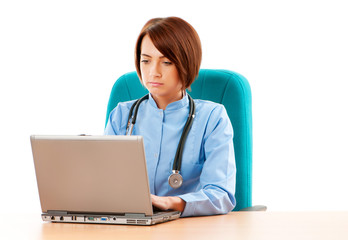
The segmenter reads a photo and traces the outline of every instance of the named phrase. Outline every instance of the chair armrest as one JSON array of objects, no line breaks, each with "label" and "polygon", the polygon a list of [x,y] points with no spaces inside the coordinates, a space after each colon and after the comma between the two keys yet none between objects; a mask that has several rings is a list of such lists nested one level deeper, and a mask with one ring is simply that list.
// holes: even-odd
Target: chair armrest
[{"label": "chair armrest", "polygon": [[241,211],[265,211],[267,210],[267,206],[261,205],[256,205],[254,206],[245,208],[238,210]]}]

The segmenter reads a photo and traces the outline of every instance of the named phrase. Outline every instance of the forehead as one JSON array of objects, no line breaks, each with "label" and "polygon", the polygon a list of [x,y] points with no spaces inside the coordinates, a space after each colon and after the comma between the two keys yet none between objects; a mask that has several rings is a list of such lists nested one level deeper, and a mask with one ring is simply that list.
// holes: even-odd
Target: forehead
[{"label": "forehead", "polygon": [[163,57],[163,55],[154,45],[152,41],[148,35],[145,35],[142,41],[141,46],[141,52],[142,56],[144,54],[153,57]]}]

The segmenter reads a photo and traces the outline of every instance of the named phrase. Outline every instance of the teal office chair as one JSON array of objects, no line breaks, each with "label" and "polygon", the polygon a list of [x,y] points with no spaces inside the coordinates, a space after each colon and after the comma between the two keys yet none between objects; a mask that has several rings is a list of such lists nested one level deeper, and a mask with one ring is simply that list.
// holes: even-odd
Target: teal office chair
[{"label": "teal office chair", "polygon": [[[252,122],[251,99],[251,90],[248,82],[241,74],[226,70],[221,70],[201,69],[198,77],[191,86],[192,91],[189,93],[193,99],[198,99],[209,100],[214,102],[223,104],[226,109],[233,126],[234,134],[234,144],[237,173],[236,180],[236,191],[235,195],[237,204],[234,211],[247,210],[266,210],[266,206],[256,206],[252,207]],[[112,89],[108,104],[107,110],[106,121],[108,121],[109,114],[116,106],[120,102],[127,101],[140,98],[148,92],[145,87],[141,84],[136,72],[130,72],[120,77],[115,83]]]}]

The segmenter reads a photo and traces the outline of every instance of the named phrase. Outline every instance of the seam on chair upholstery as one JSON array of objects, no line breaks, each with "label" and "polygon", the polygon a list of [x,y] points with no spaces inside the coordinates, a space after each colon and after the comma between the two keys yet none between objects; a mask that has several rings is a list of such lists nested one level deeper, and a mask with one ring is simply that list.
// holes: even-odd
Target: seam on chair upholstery
[{"label": "seam on chair upholstery", "polygon": [[[235,76],[238,81],[238,83],[242,90],[243,98],[244,100],[246,95],[246,90],[242,83],[242,81],[241,77],[237,74],[235,73],[222,70],[222,72],[226,73],[232,76],[232,75]],[[248,147],[251,147],[249,143],[251,139],[250,140],[249,133],[248,135],[246,131],[245,133],[248,141],[247,140],[246,146],[243,150],[245,154],[246,155],[252,160],[251,156],[250,156],[246,154],[247,152]],[[247,176],[247,184],[252,187],[252,184],[250,180],[251,174],[252,169],[250,172],[248,167]],[[247,109],[245,100],[243,103],[244,107],[243,109],[244,119],[244,123],[247,123],[246,109],[246,107]],[[252,194],[250,190],[250,194],[249,192],[246,193],[247,199],[251,198]],[[252,154],[253,153],[249,154],[252,155]],[[252,202],[249,203],[252,204]],[[250,132],[250,129],[249,130]]]},{"label": "seam on chair upholstery", "polygon": [[129,99],[127,99],[127,101],[131,100],[131,96],[129,87],[128,82],[130,78],[128,76],[132,73],[128,73],[124,75],[125,79],[125,83]]},{"label": "seam on chair upholstery", "polygon": [[[242,79],[237,75],[238,79],[238,82],[242,89],[243,97],[244,100],[246,96],[246,90],[242,83]],[[243,104],[244,106],[243,112],[244,116],[244,122],[247,126],[248,125],[247,120],[247,105],[245,101],[244,102]],[[251,140],[250,138],[250,134],[247,133],[249,132],[245,132],[246,135],[248,140],[246,144],[247,144],[246,148],[244,149],[245,153],[247,153],[247,149],[253,147],[249,144]],[[250,166],[248,166],[248,170],[247,175],[248,186],[252,187],[251,173],[252,169],[250,172],[249,169]],[[252,191],[248,191],[247,196],[248,199],[252,197]],[[250,153],[250,156],[246,154],[251,160],[252,162],[252,157],[251,159],[252,153]],[[245,131],[250,131],[253,129],[248,129]],[[252,204],[251,202],[250,204]],[[252,149],[251,150],[252,152]]]},{"label": "seam on chair upholstery", "polygon": [[[204,70],[203,72],[202,81],[203,79],[201,88],[202,90],[205,89],[204,87],[206,83],[206,72],[208,71]],[[203,91],[199,91],[201,92],[201,96],[200,94],[199,99],[203,99]]]},{"label": "seam on chair upholstery", "polygon": [[[243,91],[243,97],[245,100],[246,94],[246,90],[242,83],[242,79],[238,76],[238,82],[241,87]],[[244,114],[244,120],[246,125],[248,125],[247,120],[247,104],[245,101],[243,104],[244,106],[244,110],[243,108]],[[247,147],[243,150],[245,150],[245,153],[247,153],[247,149],[253,147],[249,144],[251,140],[250,138],[250,134],[247,133],[249,132],[244,133],[246,134],[248,140],[247,143]],[[247,179],[248,183],[248,187],[249,185],[251,189],[252,187],[252,183],[250,179],[251,179],[251,171],[249,171],[249,167],[251,166],[248,166],[248,170],[247,175],[248,175]],[[250,193],[248,191],[247,196],[249,200],[249,198],[251,199],[252,194],[250,190]],[[248,155],[249,158],[251,158],[251,161],[252,161],[251,155],[252,157],[252,153],[249,154],[251,154],[250,156]],[[247,131],[250,131],[253,129],[247,129]],[[251,202],[250,204],[252,204]],[[252,152],[252,149],[251,150]]]},{"label": "seam on chair upholstery", "polygon": [[226,83],[224,87],[224,91],[221,99],[221,105],[223,101],[224,100],[226,91],[227,91],[227,87],[229,83],[229,79],[233,78],[230,76],[228,80],[227,82],[226,80]]}]

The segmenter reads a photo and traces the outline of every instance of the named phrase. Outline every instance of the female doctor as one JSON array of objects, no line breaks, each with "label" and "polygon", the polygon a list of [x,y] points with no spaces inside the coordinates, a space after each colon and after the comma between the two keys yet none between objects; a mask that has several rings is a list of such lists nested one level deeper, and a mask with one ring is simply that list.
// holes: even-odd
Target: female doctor
[{"label": "female doctor", "polygon": [[[236,204],[234,195],[236,171],[233,144],[233,128],[223,105],[201,100],[192,100],[186,91],[198,75],[202,54],[199,36],[191,25],[182,19],[174,17],[151,19],[145,24],[137,40],[135,52],[135,65],[139,77],[149,93],[142,102],[138,104],[136,123],[132,127],[132,135],[143,135],[152,203],[156,207],[163,210],[177,210],[182,212],[181,216],[197,216],[202,215],[225,214],[232,210]],[[129,102],[119,103],[111,113],[105,131],[105,135],[125,135],[129,128],[129,116],[134,100]],[[181,152],[176,153],[184,131],[187,135]],[[176,155],[181,155],[181,161],[176,159]]]}]

